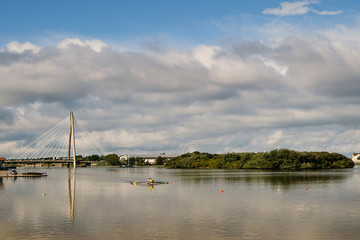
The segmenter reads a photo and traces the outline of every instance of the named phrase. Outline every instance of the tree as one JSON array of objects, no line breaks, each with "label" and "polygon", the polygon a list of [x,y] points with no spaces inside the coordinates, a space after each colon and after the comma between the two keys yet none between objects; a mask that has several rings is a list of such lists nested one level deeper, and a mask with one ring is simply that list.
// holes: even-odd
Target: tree
[{"label": "tree", "polygon": [[140,157],[136,157],[135,160],[135,164],[141,166],[145,165],[145,159]]},{"label": "tree", "polygon": [[302,152],[286,149],[277,149],[269,152],[249,153],[240,153],[214,154],[194,152],[194,153],[181,155],[172,159],[167,162],[166,167],[173,168],[227,168],[232,169],[236,168],[255,169],[305,169],[338,168],[353,167],[354,165],[353,161],[340,153],[316,152]]},{"label": "tree", "polygon": [[89,161],[100,161],[100,156],[98,155],[92,155],[87,157]]},{"label": "tree", "polygon": [[159,156],[156,158],[156,164],[159,165],[163,165],[165,161],[165,159],[163,157]]},{"label": "tree", "polygon": [[104,159],[109,165],[114,166],[120,165],[120,163],[118,155],[114,154],[109,154],[107,155],[106,155]]}]

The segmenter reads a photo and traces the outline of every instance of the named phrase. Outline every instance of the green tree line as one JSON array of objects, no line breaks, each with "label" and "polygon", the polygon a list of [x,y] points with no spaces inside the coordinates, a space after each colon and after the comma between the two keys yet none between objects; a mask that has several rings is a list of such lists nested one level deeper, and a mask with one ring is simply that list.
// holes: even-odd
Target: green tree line
[{"label": "green tree line", "polygon": [[213,154],[196,152],[183,154],[166,162],[166,167],[171,168],[212,168],[235,169],[316,169],[343,168],[351,168],[355,166],[352,160],[343,155],[338,153],[320,152],[302,152],[286,149],[271,150],[273,151],[254,153],[251,152],[241,153]]}]

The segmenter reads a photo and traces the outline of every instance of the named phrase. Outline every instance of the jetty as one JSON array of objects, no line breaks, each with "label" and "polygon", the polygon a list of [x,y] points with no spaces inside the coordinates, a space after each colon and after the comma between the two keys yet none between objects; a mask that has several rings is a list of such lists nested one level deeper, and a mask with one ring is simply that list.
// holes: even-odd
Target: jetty
[{"label": "jetty", "polygon": [[42,172],[26,172],[20,173],[13,170],[0,170],[0,177],[46,177],[47,175],[46,173]]}]

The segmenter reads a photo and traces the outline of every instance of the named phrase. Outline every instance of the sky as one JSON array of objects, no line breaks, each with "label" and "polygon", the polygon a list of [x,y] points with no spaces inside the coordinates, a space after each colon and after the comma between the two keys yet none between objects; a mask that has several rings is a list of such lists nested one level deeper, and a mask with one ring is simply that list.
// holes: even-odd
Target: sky
[{"label": "sky", "polygon": [[[353,152],[360,152],[360,67],[360,6],[357,1],[323,0],[293,1],[260,0],[246,1],[224,0],[172,1],[158,0],[120,1],[97,1],[93,0],[61,1],[38,0],[30,1],[3,0],[1,4],[0,29],[0,156],[10,157],[27,144],[63,120],[73,111],[76,119],[109,154],[158,153],[180,154],[190,145],[203,152],[216,153],[241,152],[260,152],[283,148],[301,151],[319,151],[338,152],[350,157]],[[92,154],[91,146],[83,143],[85,153]]]}]

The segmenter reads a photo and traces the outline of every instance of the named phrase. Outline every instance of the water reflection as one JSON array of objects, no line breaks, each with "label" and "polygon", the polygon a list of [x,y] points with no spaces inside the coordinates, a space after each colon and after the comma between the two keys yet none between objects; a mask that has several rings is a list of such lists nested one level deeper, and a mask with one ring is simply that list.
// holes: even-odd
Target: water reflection
[{"label": "water reflection", "polygon": [[[0,225],[1,239],[68,239],[181,239],[290,239],[294,240],[307,239],[325,239],[330,240],[345,239],[356,240],[360,234],[360,229],[357,225],[360,208],[358,201],[360,189],[360,169],[321,171],[304,171],[300,172],[278,171],[178,170],[155,168],[124,169],[88,168],[68,169],[52,169],[48,177],[34,180],[19,177],[16,183],[10,179],[4,179],[2,184],[7,186],[0,194]],[[144,181],[149,175],[156,179],[169,181],[169,186],[156,186],[152,192],[145,186],[131,186],[131,181]],[[75,213],[75,189],[77,194]],[[309,184],[309,192],[305,190]],[[224,188],[224,194],[219,192]],[[290,191],[283,191],[286,187]]]},{"label": "water reflection", "polygon": [[331,170],[297,171],[263,171],[249,170],[235,171],[225,170],[223,171],[206,170],[202,171],[197,171],[197,174],[191,171],[182,171],[175,174],[180,177],[182,182],[188,184],[202,185],[205,184],[212,184],[218,182],[226,182],[226,184],[246,184],[251,185],[255,184],[268,185],[277,189],[280,185],[283,190],[297,187],[296,185],[312,183],[310,184],[319,184],[338,183],[343,182],[350,176],[346,170],[342,171]]},{"label": "water reflection", "polygon": [[76,168],[73,168],[72,171],[69,167],[68,176],[68,180],[69,198],[70,216],[70,223],[73,224],[74,218],[75,200],[75,195],[76,177]]},{"label": "water reflection", "polygon": [[[0,177],[0,190],[4,190],[5,188],[4,182],[2,177]],[[12,182],[16,182],[17,181],[17,177],[12,177],[11,180]]]}]

